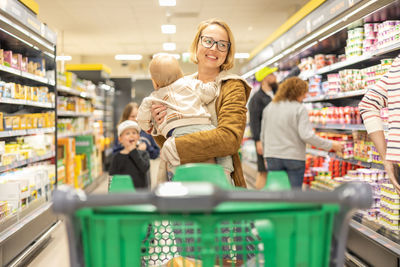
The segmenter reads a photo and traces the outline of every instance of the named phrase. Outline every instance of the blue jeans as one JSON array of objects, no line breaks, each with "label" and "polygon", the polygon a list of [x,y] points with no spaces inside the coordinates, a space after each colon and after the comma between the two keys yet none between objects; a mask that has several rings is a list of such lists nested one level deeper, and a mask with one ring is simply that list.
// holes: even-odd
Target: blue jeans
[{"label": "blue jeans", "polygon": [[266,159],[267,161],[267,165],[268,171],[274,171],[283,170],[287,172],[290,183],[292,188],[301,188],[303,182],[305,169],[305,161],[299,160],[284,159],[278,158],[271,158],[267,157]]}]

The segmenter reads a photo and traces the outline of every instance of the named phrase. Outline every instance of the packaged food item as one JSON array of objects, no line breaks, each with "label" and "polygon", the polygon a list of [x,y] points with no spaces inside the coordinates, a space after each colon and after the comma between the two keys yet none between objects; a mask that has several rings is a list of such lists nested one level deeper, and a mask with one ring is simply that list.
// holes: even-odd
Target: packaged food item
[{"label": "packaged food item", "polygon": [[12,63],[12,57],[13,59],[12,52],[13,51],[5,50],[7,51],[3,51],[4,61],[4,65],[10,67],[11,67]]}]

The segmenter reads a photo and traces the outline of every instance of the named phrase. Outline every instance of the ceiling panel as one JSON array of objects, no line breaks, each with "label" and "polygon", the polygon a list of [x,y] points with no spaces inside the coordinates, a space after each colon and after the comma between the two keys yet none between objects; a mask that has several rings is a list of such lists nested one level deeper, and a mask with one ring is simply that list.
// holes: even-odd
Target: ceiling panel
[{"label": "ceiling panel", "polygon": [[[138,53],[149,55],[162,50],[162,42],[172,41],[177,43],[177,52],[181,53],[187,51],[191,41],[195,34],[198,23],[208,18],[217,17],[227,21],[235,35],[238,52],[249,52],[263,41],[303,5],[308,1],[306,0],[283,0],[279,1],[273,0],[198,0],[194,1],[186,0],[177,0],[177,6],[172,8],[160,7],[157,0],[40,0],[36,0],[39,5],[39,19],[45,22],[59,34],[58,43],[60,53],[78,55],[113,55],[119,53]],[[169,22],[177,25],[177,33],[172,35],[165,35],[161,33],[161,24]],[[62,31],[64,38],[61,39]]]}]

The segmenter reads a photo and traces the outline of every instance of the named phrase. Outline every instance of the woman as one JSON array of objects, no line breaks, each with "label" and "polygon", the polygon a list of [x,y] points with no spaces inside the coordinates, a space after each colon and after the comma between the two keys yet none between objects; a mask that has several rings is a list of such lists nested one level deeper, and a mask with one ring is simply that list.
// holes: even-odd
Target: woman
[{"label": "woman", "polygon": [[341,143],[325,139],[318,137],[314,132],[308,116],[308,112],[302,103],[308,91],[308,83],[296,77],[292,77],[283,82],[279,87],[277,93],[272,102],[263,111],[260,139],[261,139],[265,157],[267,162],[268,170],[272,171],[277,170],[285,170],[288,174],[292,188],[301,188],[303,182],[305,167],[306,143],[327,150],[331,149],[338,151],[342,149]]},{"label": "woman", "polygon": [[[217,157],[232,156],[234,168],[234,172],[230,174],[235,186],[246,187],[246,183],[243,174],[241,164],[238,153],[243,136],[246,123],[246,114],[247,110],[246,105],[251,89],[247,82],[237,75],[228,74],[226,71],[232,68],[234,64],[235,44],[232,32],[226,23],[217,19],[212,19],[200,23],[198,30],[190,48],[191,56],[191,60],[198,65],[198,72],[189,77],[206,82],[216,81],[218,86],[218,96],[215,101],[211,102],[207,107],[212,116],[212,122],[216,129],[208,131],[199,132],[175,138],[171,136],[165,143],[165,138],[158,136],[154,137],[157,143],[165,148],[160,156],[174,161],[174,165],[199,162],[203,162],[211,158]],[[154,104],[152,108],[152,113],[153,117],[159,125],[164,119],[165,115],[165,106]]]}]

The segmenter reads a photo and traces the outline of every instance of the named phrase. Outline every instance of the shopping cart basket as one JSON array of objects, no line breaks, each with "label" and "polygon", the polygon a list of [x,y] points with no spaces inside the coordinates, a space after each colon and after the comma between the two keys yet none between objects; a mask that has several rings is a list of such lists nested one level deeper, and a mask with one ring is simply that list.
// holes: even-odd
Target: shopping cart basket
[{"label": "shopping cart basket", "polygon": [[[72,266],[183,266],[174,264],[171,258],[181,256],[181,262],[187,262],[186,266],[305,266],[328,266],[330,262],[337,266],[343,266],[343,259],[351,210],[370,207],[372,200],[372,193],[369,185],[361,183],[351,183],[343,185],[331,192],[276,191],[270,192],[243,190],[226,190],[206,182],[169,182],[158,186],[154,192],[142,191],[138,190],[133,193],[119,193],[104,195],[88,195],[69,187],[60,187],[53,195],[53,207],[56,212],[65,214],[70,248],[70,261]],[[249,231],[222,233],[217,230],[229,226],[228,222],[233,222],[232,227],[236,228],[242,220],[244,227],[253,226]],[[149,225],[160,228],[165,228],[165,237],[161,234],[148,238]],[[253,229],[257,230],[250,242],[245,238]],[[332,236],[335,244],[335,251],[331,254],[331,246]],[[222,237],[228,233],[228,242],[224,244]],[[230,254],[231,261],[225,259],[226,254]],[[162,261],[151,262],[157,258]],[[176,228],[183,228],[179,233]],[[181,237],[181,242],[174,241]],[[193,230],[189,235],[187,229]],[[184,248],[189,245],[190,251]]]}]

